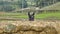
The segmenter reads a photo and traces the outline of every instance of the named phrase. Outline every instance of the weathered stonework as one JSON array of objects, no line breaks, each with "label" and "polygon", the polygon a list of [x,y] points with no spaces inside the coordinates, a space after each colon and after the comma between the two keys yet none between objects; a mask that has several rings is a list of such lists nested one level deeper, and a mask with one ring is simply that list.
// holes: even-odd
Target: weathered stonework
[{"label": "weathered stonework", "polygon": [[[11,22],[7,23],[3,24],[5,25],[1,25],[4,23],[1,23],[0,30],[0,34],[58,34],[57,29],[53,26],[49,24],[51,23],[46,22],[42,23],[44,22],[40,22],[36,23],[35,21],[29,22],[31,21],[25,22],[24,23],[20,21],[14,22],[16,21],[13,22],[9,23]],[[52,21],[52,23],[53,23],[53,22]]]}]

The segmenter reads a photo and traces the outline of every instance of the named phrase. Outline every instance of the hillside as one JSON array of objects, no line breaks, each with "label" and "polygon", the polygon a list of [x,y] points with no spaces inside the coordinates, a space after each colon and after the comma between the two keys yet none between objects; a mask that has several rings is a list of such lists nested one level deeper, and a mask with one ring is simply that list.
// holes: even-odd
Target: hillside
[{"label": "hillside", "polygon": [[60,10],[60,2],[59,2],[57,3],[56,3],[52,5],[46,6],[48,7],[41,8],[41,10]]},{"label": "hillside", "polygon": [[9,12],[10,10],[10,12],[15,10],[18,9],[23,8],[32,7],[34,7],[32,6],[41,8],[44,7],[49,6],[58,2],[60,1],[58,0],[0,0],[0,11],[4,11]]}]

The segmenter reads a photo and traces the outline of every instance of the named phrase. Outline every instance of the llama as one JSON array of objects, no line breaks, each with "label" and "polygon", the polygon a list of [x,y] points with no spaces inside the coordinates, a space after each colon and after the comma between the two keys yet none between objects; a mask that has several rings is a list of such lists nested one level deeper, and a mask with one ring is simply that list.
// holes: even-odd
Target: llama
[{"label": "llama", "polygon": [[29,21],[34,21],[34,18],[35,12],[28,12]]}]

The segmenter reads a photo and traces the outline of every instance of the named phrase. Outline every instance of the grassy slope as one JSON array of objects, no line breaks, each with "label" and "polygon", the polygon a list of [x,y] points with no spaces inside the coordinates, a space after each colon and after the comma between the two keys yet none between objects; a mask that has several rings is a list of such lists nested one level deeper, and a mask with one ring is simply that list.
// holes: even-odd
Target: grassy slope
[{"label": "grassy slope", "polygon": [[56,3],[52,5],[42,8],[41,10],[60,10],[60,2],[59,2],[57,3]]}]

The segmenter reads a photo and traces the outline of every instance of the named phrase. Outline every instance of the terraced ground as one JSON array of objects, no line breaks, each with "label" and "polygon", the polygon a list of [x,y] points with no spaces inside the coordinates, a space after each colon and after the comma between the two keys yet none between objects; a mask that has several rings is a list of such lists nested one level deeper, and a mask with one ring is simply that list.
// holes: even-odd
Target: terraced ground
[{"label": "terraced ground", "polygon": [[[37,14],[35,14],[35,19],[60,19],[60,11],[58,12],[46,12],[48,13],[45,12]],[[23,18],[28,19],[28,16],[26,12],[26,14],[20,13],[0,13],[0,19],[7,19],[5,18],[11,19],[9,18],[13,19],[11,18],[15,19],[13,18],[17,19],[15,18],[20,19],[25,19]]]},{"label": "terraced ground", "polygon": [[[23,33],[23,34],[34,34],[34,33],[37,34],[36,32],[39,32],[38,34],[60,34],[60,11],[56,11],[56,12],[54,11],[52,12],[51,11],[49,12],[49,11],[45,11],[43,13],[39,13],[38,14],[37,13],[35,14],[35,21],[28,21],[28,16],[27,13],[0,12],[0,34],[12,34],[13,33],[13,34],[17,34],[18,33],[20,34],[20,33]],[[60,10],[60,2],[57,3],[40,9],[40,10]],[[41,27],[43,27],[42,30],[41,30]],[[27,32],[25,30],[29,30]],[[23,31],[21,31],[22,29]],[[17,28],[17,29],[14,28]],[[25,20],[25,19],[27,19]],[[30,28],[30,27],[32,27]],[[53,27],[51,28],[51,27]],[[15,31],[15,30],[17,30]],[[31,31],[31,30],[33,30]],[[44,20],[45,19],[45,20]],[[51,20],[50,19],[51,19]],[[48,27],[47,27],[48,26]],[[54,27],[54,28],[53,28]],[[13,31],[12,30],[13,30]],[[41,31],[40,30],[41,30]]]}]

